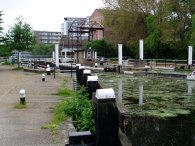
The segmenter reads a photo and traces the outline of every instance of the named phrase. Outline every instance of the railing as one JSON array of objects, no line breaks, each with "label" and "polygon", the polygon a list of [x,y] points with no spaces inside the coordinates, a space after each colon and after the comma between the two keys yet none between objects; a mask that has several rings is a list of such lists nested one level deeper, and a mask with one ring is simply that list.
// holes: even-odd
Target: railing
[{"label": "railing", "polygon": [[0,62],[4,62],[7,61],[8,58],[6,57],[0,57]]},{"label": "railing", "polygon": [[[165,67],[179,67],[188,66],[188,60],[184,60],[168,59],[144,59],[145,63],[145,65],[147,65],[153,67],[158,67],[156,66]],[[133,65],[135,61],[135,59],[128,59],[128,65]],[[117,59],[112,62],[118,63],[118,60]],[[195,60],[194,59],[193,64],[195,64]]]}]

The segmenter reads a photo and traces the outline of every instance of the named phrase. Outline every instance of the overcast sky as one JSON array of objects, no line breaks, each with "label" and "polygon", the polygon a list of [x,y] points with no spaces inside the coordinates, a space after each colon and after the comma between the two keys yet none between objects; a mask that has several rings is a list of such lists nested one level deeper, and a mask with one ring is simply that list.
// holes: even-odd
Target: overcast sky
[{"label": "overcast sky", "polygon": [[2,17],[4,22],[2,25],[4,28],[4,32],[8,32],[7,31],[11,25],[12,27],[15,23],[15,18],[21,16],[23,17],[25,22],[29,23],[33,28],[33,30],[57,31],[61,31],[61,23],[63,23],[64,17],[83,17],[90,16],[96,8],[102,8],[103,6],[102,0],[0,0],[0,12],[2,9],[4,16]]}]

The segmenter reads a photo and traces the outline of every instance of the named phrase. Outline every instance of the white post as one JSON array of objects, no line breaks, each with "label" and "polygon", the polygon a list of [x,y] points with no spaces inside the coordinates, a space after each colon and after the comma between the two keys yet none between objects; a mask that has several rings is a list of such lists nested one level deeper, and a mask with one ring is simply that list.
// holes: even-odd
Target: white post
[{"label": "white post", "polygon": [[83,59],[85,59],[85,55],[86,51],[84,51],[83,54]]},{"label": "white post", "polygon": [[64,59],[67,60],[67,51],[65,51],[65,54]]},{"label": "white post", "polygon": [[122,44],[118,44],[118,65],[122,65]]},{"label": "white post", "polygon": [[97,58],[97,51],[95,51],[95,56],[94,57],[96,61]]},{"label": "white post", "polygon": [[21,52],[18,51],[18,60],[19,58],[18,62],[21,63]]},{"label": "white post", "polygon": [[142,60],[144,59],[144,54],[143,56],[144,48],[144,42],[142,38],[140,41],[139,39],[139,59]]},{"label": "white post", "polygon": [[53,50],[52,55],[52,59],[54,60],[52,60],[54,64],[55,60],[55,52]]},{"label": "white post", "polygon": [[140,106],[143,105],[143,97],[144,99],[143,94],[144,94],[143,91],[144,93],[143,88],[143,84],[142,84],[140,85],[139,86],[139,104]]},{"label": "white post", "polygon": [[59,45],[57,44],[55,44],[55,61],[56,67],[59,67]]},{"label": "white post", "polygon": [[192,65],[193,58],[192,60],[193,56],[192,58],[192,53],[193,49],[192,51],[192,46],[188,46],[188,65]]}]

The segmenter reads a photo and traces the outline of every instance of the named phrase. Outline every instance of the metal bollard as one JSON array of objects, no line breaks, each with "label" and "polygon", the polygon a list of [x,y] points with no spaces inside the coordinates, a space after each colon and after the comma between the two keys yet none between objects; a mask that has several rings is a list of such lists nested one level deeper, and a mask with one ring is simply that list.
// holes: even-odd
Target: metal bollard
[{"label": "metal bollard", "polygon": [[19,92],[20,98],[20,104],[24,104],[23,105],[25,104],[25,100],[26,96],[25,93],[25,89],[21,89]]},{"label": "metal bollard", "polygon": [[44,83],[45,79],[45,74],[42,74],[42,80]]}]

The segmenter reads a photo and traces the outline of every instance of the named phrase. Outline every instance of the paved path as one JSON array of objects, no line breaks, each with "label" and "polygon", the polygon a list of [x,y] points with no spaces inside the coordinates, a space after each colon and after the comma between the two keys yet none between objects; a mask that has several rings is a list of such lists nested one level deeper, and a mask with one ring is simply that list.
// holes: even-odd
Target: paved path
[{"label": "paved path", "polygon": [[[46,81],[44,82],[41,81],[41,74],[32,73],[19,71],[14,71],[10,70],[10,67],[6,66],[0,66],[0,146],[54,146],[52,145],[59,146],[64,146],[65,140],[63,134],[58,135],[56,143],[52,140],[52,136],[50,130],[46,130],[39,128],[42,126],[48,124],[51,119],[53,115],[53,108],[59,101],[60,97],[51,94],[56,93],[63,80],[61,75],[56,75],[56,79],[53,78],[53,76],[46,76]],[[25,109],[16,109],[15,105],[19,103],[19,90],[23,88],[26,90],[26,94],[27,108]]]}]

